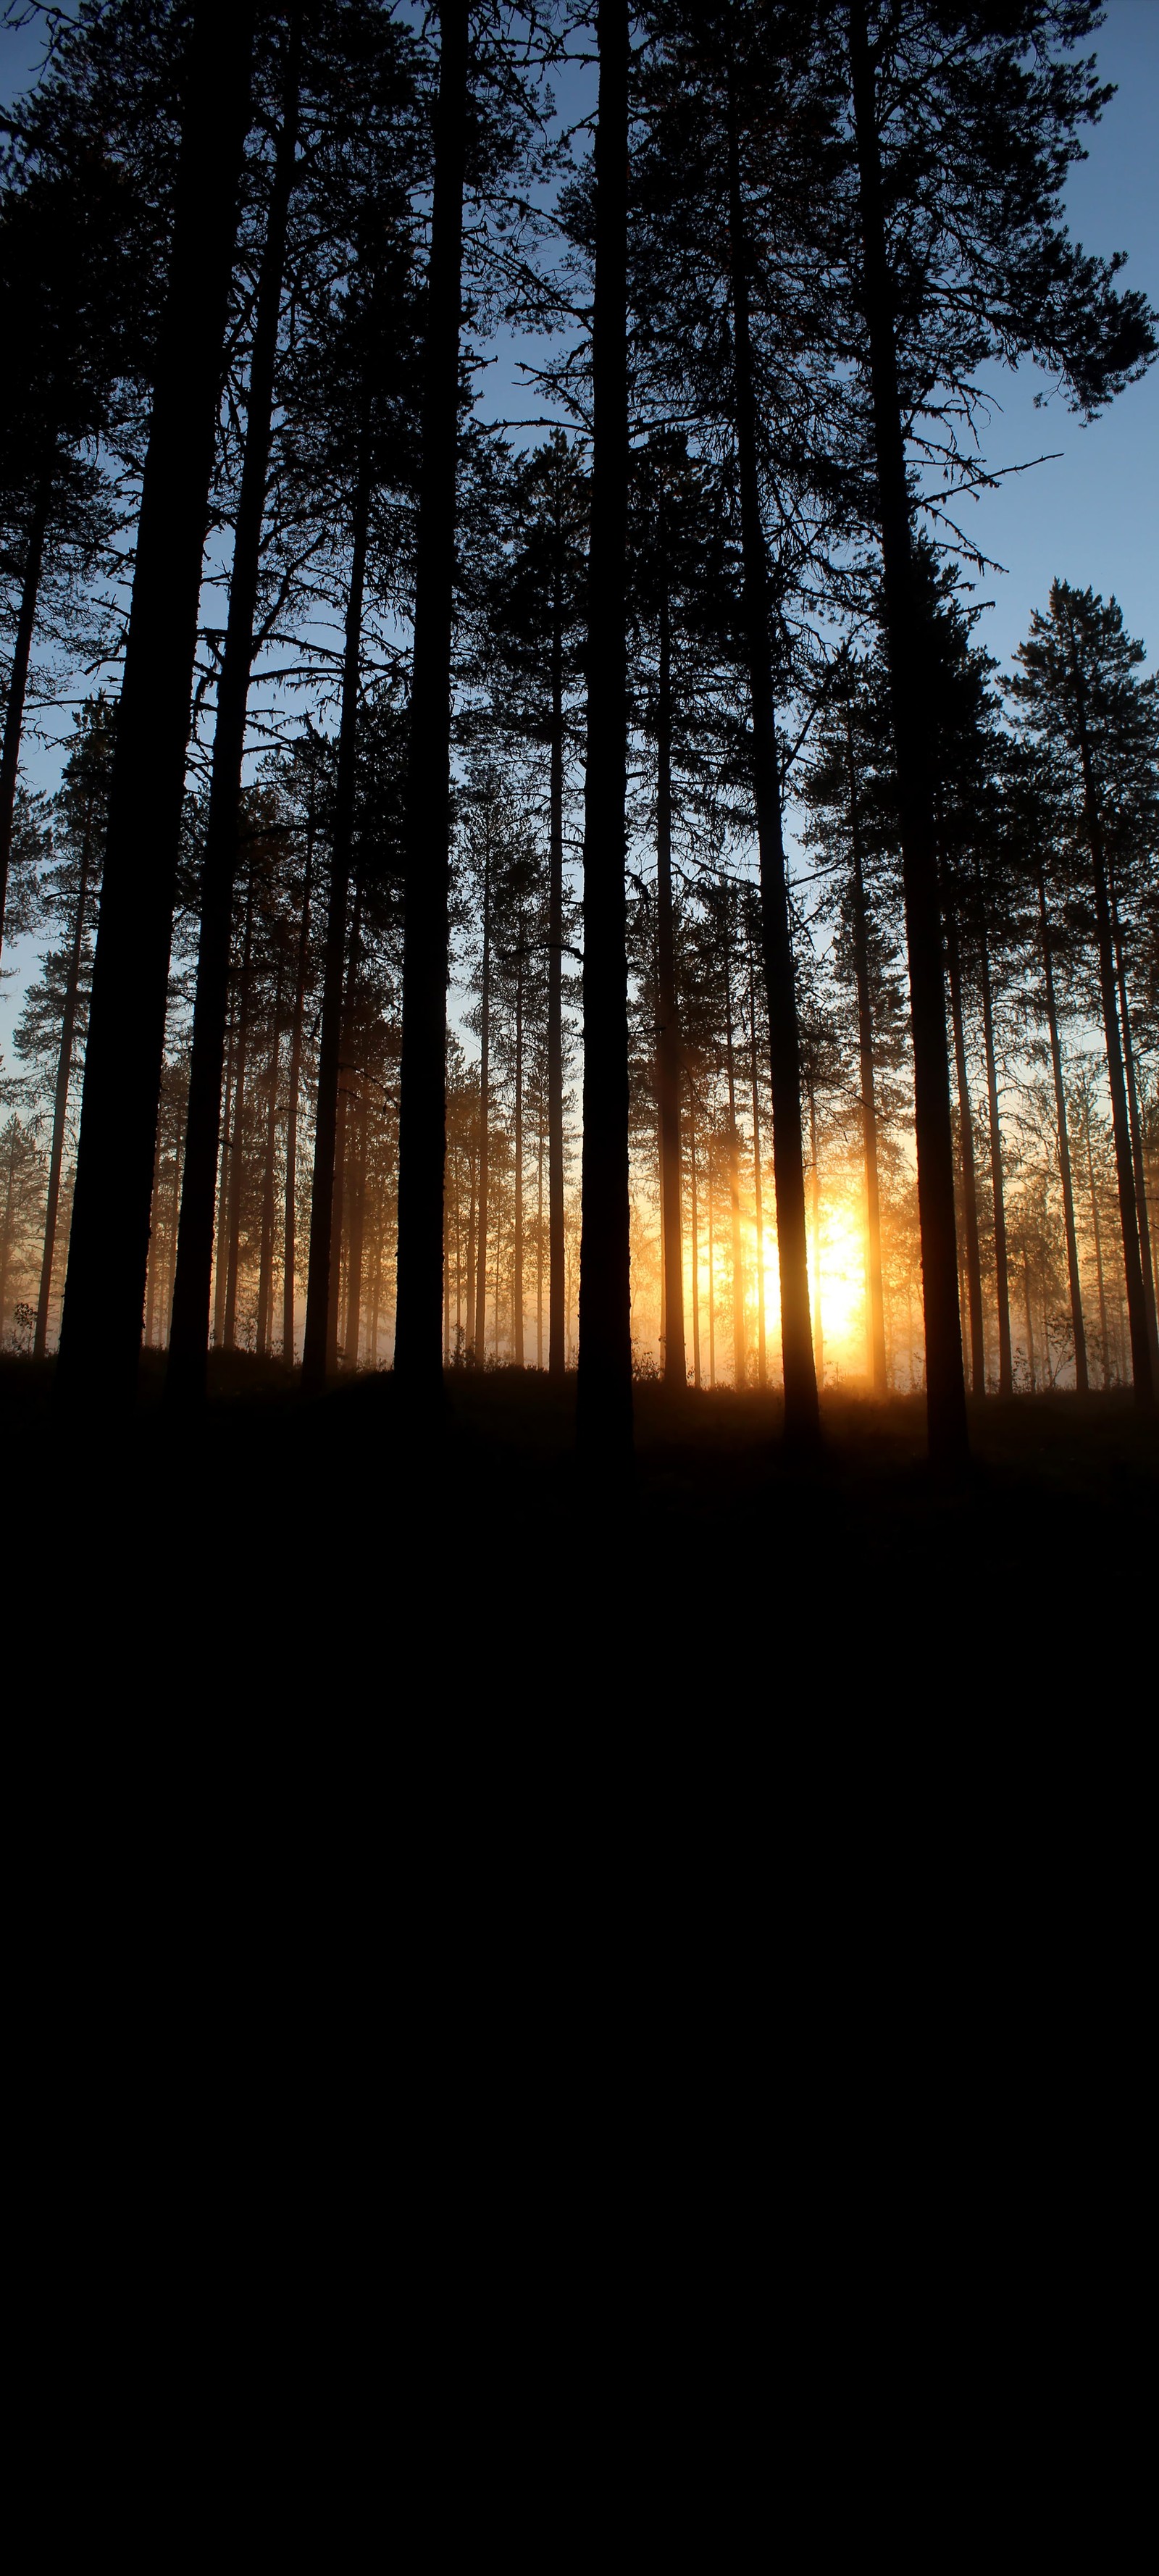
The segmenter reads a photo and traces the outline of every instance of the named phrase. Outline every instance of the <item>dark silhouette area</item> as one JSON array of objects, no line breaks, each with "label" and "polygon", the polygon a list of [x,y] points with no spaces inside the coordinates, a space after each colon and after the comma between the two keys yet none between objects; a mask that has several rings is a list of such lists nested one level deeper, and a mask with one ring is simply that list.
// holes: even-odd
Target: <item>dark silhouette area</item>
[{"label": "dark silhouette area", "polygon": [[[1156,316],[1066,232],[1061,188],[1110,95],[1091,56],[1094,0],[942,10],[933,0],[602,0],[515,16],[478,0],[418,12],[378,0],[105,0],[52,28],[42,74],[2,130],[0,318],[12,386],[0,430],[0,931],[23,979],[0,1090],[0,1404],[33,1488],[105,1439],[120,1503],[145,1472],[173,1494],[191,1570],[221,1512],[220,1479],[248,1474],[264,1549],[295,1478],[318,1549],[326,1492],[418,1570],[447,1501],[592,1566],[617,1544],[669,1578],[677,1532],[759,1597],[766,1574],[819,1601],[809,1528],[845,1529],[867,1593],[899,1549],[936,1601],[975,1548],[980,1579],[1034,1585],[1073,1502],[1097,1552],[1154,1523],[1159,1353],[1159,692],[1115,599],[1057,576],[1007,674],[986,654],[952,496],[986,474],[982,367],[1033,364],[1084,421],[1124,397],[1156,357]],[[53,784],[29,727],[54,690],[74,712]]]}]

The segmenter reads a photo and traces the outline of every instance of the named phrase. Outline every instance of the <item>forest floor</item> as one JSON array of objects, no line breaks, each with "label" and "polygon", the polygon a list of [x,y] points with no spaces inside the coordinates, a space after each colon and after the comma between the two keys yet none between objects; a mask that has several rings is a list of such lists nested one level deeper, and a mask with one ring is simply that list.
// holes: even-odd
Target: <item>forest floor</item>
[{"label": "forest floor", "polygon": [[574,1457],[574,1378],[556,1389],[538,1372],[452,1373],[442,1427],[419,1443],[400,1436],[392,1377],[366,1375],[305,1406],[279,1369],[239,1355],[212,1361],[209,1402],[195,1419],[173,1419],[161,1402],[161,1363],[147,1357],[133,1417],[114,1426],[70,1422],[52,1403],[52,1366],[0,1359],[0,1420],[7,1503],[4,1588],[9,1639],[47,1619],[62,1680],[72,1667],[115,1692],[126,1714],[150,1704],[163,1667],[177,1693],[257,1716],[286,1676],[349,1717],[386,1709],[531,1718],[551,1704],[553,1672],[573,1705],[610,1720],[655,1691],[673,1717],[740,1705],[849,1716],[973,1708],[983,1722],[1049,1687],[1073,1713],[1091,1692],[1115,1703],[1134,1668],[1147,1706],[1154,1691],[1159,1518],[1159,1432],[1139,1421],[1129,1394],[993,1398],[971,1405],[972,1466],[961,1479],[938,1478],[925,1463],[923,1402],[826,1393],[822,1454],[807,1464],[785,1455],[776,1398],[716,1390],[674,1401],[654,1382],[636,1387],[636,1465],[631,1490],[613,1497],[584,1485]]}]

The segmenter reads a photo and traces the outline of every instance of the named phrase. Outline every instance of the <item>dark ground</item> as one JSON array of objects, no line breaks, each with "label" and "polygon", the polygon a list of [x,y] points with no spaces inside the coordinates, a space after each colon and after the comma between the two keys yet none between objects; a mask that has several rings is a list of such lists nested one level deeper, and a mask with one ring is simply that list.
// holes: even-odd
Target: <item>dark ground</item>
[{"label": "dark ground", "polygon": [[7,1502],[4,1589],[8,1653],[48,1659],[50,1703],[75,1708],[78,1694],[125,1721],[162,1712],[278,1724],[312,1716],[341,1729],[374,1719],[541,1727],[567,1712],[598,1726],[627,1719],[729,1726],[785,1716],[811,1724],[967,1718],[973,1722],[1145,1721],[1155,1708],[1156,1570],[1159,1565],[1159,1434],[1138,1423],[1130,1396],[989,1399],[971,1408],[975,1464],[956,1484],[930,1474],[920,1399],[876,1405],[836,1391],[824,1401],[824,1455],[806,1466],[784,1456],[777,1400],[717,1392],[674,1403],[653,1383],[636,1388],[637,1462],[632,1491],[619,1497],[582,1487],[573,1456],[574,1380],[558,1392],[534,1372],[451,1376],[443,1430],[412,1448],[401,1438],[390,1376],[366,1377],[306,1407],[276,1369],[241,1357],[213,1363],[210,1400],[198,1420],[174,1423],[160,1404],[160,1366],[148,1361],[131,1421],[84,1427],[54,1410],[50,1366],[0,1362],[0,1418]]}]

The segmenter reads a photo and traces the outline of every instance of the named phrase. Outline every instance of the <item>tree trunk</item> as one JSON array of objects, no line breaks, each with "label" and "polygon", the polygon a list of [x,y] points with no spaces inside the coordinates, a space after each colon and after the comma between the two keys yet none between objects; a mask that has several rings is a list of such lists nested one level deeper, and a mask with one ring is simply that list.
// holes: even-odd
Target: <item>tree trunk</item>
[{"label": "tree trunk", "polygon": [[1128,1111],[1135,1184],[1144,1302],[1147,1318],[1153,1380],[1159,1389],[1159,1327],[1156,1316],[1155,1285],[1146,1183],[1146,1172],[1126,980],[1123,941],[1112,867],[1109,890],[1113,932]]},{"label": "tree trunk", "polygon": [[[362,914],[362,884],[357,882],[345,980],[340,1031],[331,1220],[331,1255],[326,1334],[326,1377],[335,1376],[339,1366],[339,1334],[342,1288],[342,1256],[344,1241],[347,1256],[346,1297],[349,1306],[351,1233],[356,1186],[357,1143],[351,1157],[350,1134],[352,1116],[357,1131],[358,1104],[361,1097],[361,1071],[354,1061],[356,997]],[[354,1185],[348,1189],[348,1170]],[[344,1339],[343,1362],[347,1357]]]},{"label": "tree trunk", "polygon": [[536,1282],[536,1319],[537,1367],[542,1370],[544,1362],[543,1331],[543,1314],[544,1244],[543,1221],[544,1132],[541,1105],[538,1139],[537,1172]]},{"label": "tree trunk", "polygon": [[715,1269],[713,1180],[712,1157],[712,1138],[710,1129],[705,1171],[707,1211],[708,1324],[709,1330],[709,1386],[714,1389],[716,1384],[715,1335]]},{"label": "tree trunk", "polygon": [[219,683],[204,860],[183,1194],[166,1393],[187,1398],[204,1396],[208,1341],[213,1238],[234,887],[242,775],[271,436],[275,369],[288,211],[296,164],[302,9],[300,0],[289,15],[282,113],[255,311],[246,425],[225,643]]},{"label": "tree trunk", "polygon": [[[1087,1349],[1082,1303],[1064,1081],[1046,903],[1045,878],[1040,865],[1037,874],[1040,931],[1055,1100],[1060,1174],[1063,1200],[1069,1288],[1075,1351],[1076,1391],[1085,1395],[1089,1386]],[[1105,1385],[1105,1323],[1104,1319],[1104,1381]]]},{"label": "tree trunk", "polygon": [[745,1324],[739,1174],[739,1155],[736,1110],[735,1069],[731,969],[731,937],[726,915],[726,1061],[729,1128],[728,1132],[731,1241],[734,1387],[743,1390],[746,1378]]},{"label": "tree trunk", "polygon": [[743,607],[751,704],[753,779],[758,841],[764,966],[768,1006],[786,1437],[809,1444],[819,1435],[818,1392],[810,1322],[799,1050],[771,650],[768,563],[758,477],[756,408],[750,341],[749,296],[736,109],[729,84],[730,235],[734,329],[735,415],[744,571]]},{"label": "tree trunk", "polygon": [[1031,1283],[1028,1259],[1024,1252],[1023,1261],[1023,1277],[1029,1372],[1032,1395],[1037,1392],[1033,1327]]},{"label": "tree trunk", "polygon": [[40,1360],[46,1356],[47,1337],[63,1155],[83,947],[85,908],[91,864],[91,810],[86,816],[82,845],[77,911],[67,973],[56,1081],[41,1274],[33,1356]]},{"label": "tree trunk", "polygon": [[24,572],[11,667],[0,768],[0,956],[2,950],[24,707],[46,532],[51,506],[51,474],[43,473],[35,494],[28,531]]},{"label": "tree trunk", "polygon": [[317,1084],[307,1304],[302,1369],[302,1393],[321,1394],[331,1356],[332,1262],[337,1270],[341,1246],[333,1231],[338,1164],[336,1156],[348,904],[355,798],[360,641],[371,493],[370,434],[363,428],[353,505],[351,572],[345,623],[343,677],[335,796]]},{"label": "tree trunk", "polygon": [[599,110],[595,146],[595,280],[592,361],[593,412],[592,507],[589,557],[587,750],[584,851],[584,1113],[577,1431],[582,1454],[615,1468],[628,1464],[632,1443],[629,1169],[629,1100],[625,876],[627,731],[626,584],[628,454],[627,311],[627,229],[629,33],[626,0],[598,0]]},{"label": "tree trunk", "polygon": [[957,1274],[953,1152],[931,763],[932,722],[926,687],[924,638],[916,593],[908,484],[894,333],[894,290],[888,262],[873,69],[867,37],[864,0],[849,0],[851,85],[860,186],[865,313],[869,342],[882,548],[886,643],[890,674],[900,819],[915,1078],[915,1114],[926,1348],[927,1417],[931,1458],[948,1465],[965,1460],[968,1444]]},{"label": "tree trunk", "polygon": [[515,1365],[522,1368],[524,1364],[523,1268],[524,1262],[523,1153],[523,984],[524,936],[522,916],[517,926],[519,943],[516,986],[516,1036],[514,1134],[515,1171],[514,1176],[513,1315]]},{"label": "tree trunk", "polygon": [[662,1260],[664,1316],[663,1377],[667,1387],[682,1390],[687,1386],[683,1300],[683,1235],[681,1202],[680,1037],[675,972],[672,867],[672,716],[670,620],[666,552],[666,525],[661,511],[662,574],[657,735],[657,923],[659,1020],[657,1070],[660,1117]]},{"label": "tree trunk", "polygon": [[473,1365],[475,1360],[475,1343],[473,1314],[474,1298],[474,1272],[477,1198],[477,1156],[473,1151],[470,1157],[470,1172],[466,1279],[467,1345],[465,1356]]},{"label": "tree trunk", "polygon": [[446,996],[449,960],[449,881],[451,656],[455,549],[463,194],[467,120],[468,0],[442,0],[440,78],[437,114],[420,471],[408,798],[408,832],[400,1104],[397,1293],[395,1368],[408,1394],[432,1405],[442,1396],[441,1339],[444,1172],[446,1140]]},{"label": "tree trunk", "polygon": [[1085,683],[1072,626],[1069,640],[1076,701],[1086,823],[1094,883],[1101,996],[1116,1160],[1129,1328],[1136,1405],[1147,1414],[1155,1408],[1156,1388],[1152,1371],[1149,1326],[1140,1252],[1140,1236],[1129,1117],[1117,1004],[1114,946],[1101,816],[1095,784],[1087,724]]},{"label": "tree trunk", "polygon": [[854,962],[857,995],[862,1126],[866,1190],[866,1276],[869,1323],[870,1374],[875,1399],[883,1400],[887,1392],[874,1045],[869,969],[868,916],[861,847],[860,819],[851,725],[847,708],[845,726],[852,837]]},{"label": "tree trunk", "polygon": [[558,531],[553,596],[551,687],[548,1014],[548,1101],[549,1303],[548,1322],[549,1374],[559,1381],[566,1371],[566,1264],[564,1192],[562,973],[563,967],[563,776],[564,730],[562,683],[562,532]]},{"label": "tree trunk", "polygon": [[692,1324],[694,1385],[698,1391],[702,1383],[700,1329],[699,1262],[699,1244],[695,1113],[689,1118],[689,1132]]},{"label": "tree trunk", "polygon": [[233,1114],[233,1098],[236,1056],[236,1027],[231,1013],[228,1038],[223,1124],[223,1148],[220,1158],[215,1236],[214,1318],[213,1331],[214,1347],[223,1348],[226,1283],[228,1266],[227,1243],[227,1214]]},{"label": "tree trunk", "polygon": [[241,1197],[245,1155],[246,1078],[250,997],[254,890],[254,859],[252,853],[247,884],[247,897],[239,993],[238,1026],[235,1066],[233,1132],[227,1211],[226,1280],[223,1346],[228,1352],[236,1348],[236,1321],[240,1246]]},{"label": "tree trunk", "polygon": [[753,960],[750,948],[749,968],[750,1052],[750,1070],[753,1131],[754,1188],[757,1273],[758,1347],[758,1385],[764,1391],[767,1382],[766,1300],[758,1066],[757,1021]]},{"label": "tree trunk", "polygon": [[306,855],[291,1044],[285,1168],[283,1319],[283,1359],[286,1367],[293,1368],[295,1352],[296,1227],[296,1187],[297,1141],[314,842],[314,816],[312,796],[308,815]]},{"label": "tree trunk", "polygon": [[478,1366],[485,1364],[485,1330],[488,1230],[489,1150],[490,956],[490,824],[484,862],[481,1018],[479,1180],[477,1262],[473,1340]]},{"label": "tree trunk", "polygon": [[972,1391],[976,1397],[986,1394],[984,1329],[978,1223],[975,1146],[964,1032],[961,973],[956,916],[948,894],[946,912],[946,929],[952,1021],[958,1084],[965,1261],[970,1328]]},{"label": "tree trunk", "polygon": [[808,1088],[811,1158],[813,1248],[813,1304],[815,1369],[818,1386],[823,1388],[825,1369],[821,1269],[821,1238],[819,1160],[814,1086],[810,1081]]},{"label": "tree trunk", "polygon": [[1090,1132],[1089,1101],[1086,1106],[1085,1129],[1089,1184],[1091,1199],[1101,1337],[1101,1370],[1103,1391],[1107,1391],[1110,1382],[1109,1361],[1110,1350],[1098,1201]]},{"label": "tree trunk", "polygon": [[267,1114],[263,1185],[263,1204],[257,1325],[257,1352],[263,1360],[269,1356],[273,1306],[273,1256],[276,1204],[276,1129],[280,1063],[281,977],[279,973],[275,998],[274,1019],[268,1079]]},{"label": "tree trunk", "polygon": [[146,1349],[153,1348],[159,1263],[159,1234],[153,1219],[158,1205],[161,1161],[161,1137],[159,1124],[154,1153],[154,1164],[149,1245],[146,1273],[144,1340]]},{"label": "tree trunk", "polygon": [[177,1251],[180,1196],[183,1173],[182,1139],[184,1122],[181,1115],[179,1103],[175,1121],[173,1190],[171,1203],[169,1232],[170,1254],[167,1266],[165,1310],[165,1337],[167,1342],[171,1334]]},{"label": "tree trunk", "polygon": [[346,1365],[355,1372],[358,1366],[361,1331],[362,1280],[364,1254],[368,1105],[364,1081],[354,1108],[354,1150],[352,1158],[349,1225],[348,1290],[345,1339]]},{"label": "tree trunk", "polygon": [[73,1399],[102,1391],[127,1401],[135,1387],[148,1247],[151,1185],[163,1055],[169,960],[201,575],[249,94],[252,11],[237,0],[196,0],[190,35],[171,259],[140,508],[129,630],[111,776],[106,854],[91,998],[73,1215],[57,1388]]},{"label": "tree trunk", "polygon": [[1002,1151],[991,986],[982,884],[978,877],[979,913],[980,973],[987,1080],[991,1174],[994,1215],[998,1337],[999,1341],[999,1395],[1010,1395],[1013,1390],[1009,1297],[1008,1254],[1004,1199]]}]

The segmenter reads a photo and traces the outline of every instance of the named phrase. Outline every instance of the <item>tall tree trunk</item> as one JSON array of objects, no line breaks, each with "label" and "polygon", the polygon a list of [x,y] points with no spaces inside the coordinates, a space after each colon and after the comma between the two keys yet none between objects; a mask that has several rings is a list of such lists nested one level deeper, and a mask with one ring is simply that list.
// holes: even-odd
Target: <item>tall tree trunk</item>
[{"label": "tall tree trunk", "polygon": [[522,1368],[524,1364],[523,1266],[524,1258],[523,1156],[523,986],[524,936],[522,915],[517,926],[519,943],[516,986],[516,1035],[514,1133],[515,1168],[514,1177],[513,1312],[515,1366]]},{"label": "tall tree trunk", "polygon": [[240,1253],[241,1198],[245,1161],[246,1074],[252,974],[252,946],[255,862],[251,853],[247,884],[247,897],[239,993],[237,1042],[235,1066],[233,1132],[227,1211],[226,1279],[223,1346],[228,1352],[236,1348],[236,1322]]},{"label": "tall tree trunk", "polygon": [[129,630],[111,776],[106,853],[91,997],[74,1202],[57,1389],[72,1399],[102,1391],[126,1401],[135,1387],[148,1247],[151,1185],[163,1055],[170,947],[202,565],[245,132],[248,125],[252,12],[241,0],[196,0],[190,35],[171,259],[140,508]]},{"label": "tall tree trunk", "polygon": [[566,1258],[564,1204],[563,1062],[562,992],[563,950],[563,780],[564,734],[562,671],[562,528],[557,526],[557,550],[553,584],[551,691],[548,1006],[548,1091],[549,1311],[548,1318],[549,1374],[559,1381],[566,1371]]},{"label": "tall tree trunk", "polygon": [[694,1385],[698,1391],[702,1383],[700,1327],[699,1248],[695,1110],[690,1113],[688,1133],[689,1141],[691,1244],[691,1273],[693,1364]]},{"label": "tall tree trunk", "polygon": [[1024,1251],[1023,1260],[1023,1278],[1029,1373],[1032,1394],[1037,1392],[1032,1307],[1031,1281],[1028,1259]]},{"label": "tall tree trunk", "polygon": [[747,245],[743,218],[737,112],[730,76],[729,123],[730,238],[734,332],[735,423],[739,474],[744,585],[743,608],[751,705],[753,776],[759,859],[763,951],[768,1007],[786,1436],[811,1443],[819,1434],[818,1392],[810,1320],[799,1048],[771,652],[768,560],[759,489],[756,404],[751,353]]},{"label": "tall tree trunk", "polygon": [[314,841],[314,814],[312,793],[308,816],[306,855],[291,1041],[285,1170],[283,1313],[283,1358],[286,1366],[293,1368],[295,1345],[297,1143]]},{"label": "tall tree trunk", "polygon": [[705,1169],[707,1216],[708,1318],[709,1338],[709,1386],[714,1389],[716,1384],[715,1329],[716,1304],[715,1291],[715,1268],[712,1134],[710,1129]]},{"label": "tall tree trunk", "polygon": [[1086,686],[1072,620],[1069,639],[1076,704],[1086,823],[1094,883],[1101,997],[1116,1160],[1128,1316],[1136,1406],[1148,1414],[1155,1409],[1156,1387],[1152,1369],[1149,1324],[1140,1250],[1140,1234],[1129,1117],[1117,1002],[1114,946],[1102,821],[1093,770],[1086,710]]},{"label": "tall tree trunk", "polygon": [[1109,888],[1128,1110],[1134,1172],[1144,1300],[1146,1311],[1154,1382],[1159,1388],[1159,1327],[1156,1316],[1155,1283],[1146,1184],[1146,1172],[1126,978],[1123,940],[1112,866]]},{"label": "tall tree trunk", "polygon": [[169,1239],[169,1256],[166,1269],[165,1336],[167,1342],[171,1333],[177,1252],[180,1195],[183,1172],[183,1159],[182,1144],[184,1123],[179,1106],[175,1120],[173,1189],[170,1210]]},{"label": "tall tree trunk", "polygon": [[490,1020],[490,825],[484,863],[481,1016],[479,1181],[477,1263],[473,1340],[478,1366],[485,1364],[485,1332],[488,1232],[489,1148],[490,1091],[489,1086]]},{"label": "tall tree trunk", "polygon": [[731,1240],[734,1383],[737,1390],[743,1389],[746,1377],[744,1298],[739,1173],[739,1154],[736,1107],[734,1036],[732,996],[732,964],[730,927],[726,916],[725,977],[726,983],[726,1061],[729,1129],[728,1133]]},{"label": "tall tree trunk", "polygon": [[0,767],[0,956],[2,951],[24,707],[46,532],[51,508],[52,481],[50,471],[44,471],[35,492],[27,535],[24,571],[9,684]]},{"label": "tall tree trunk", "polygon": [[537,1367],[542,1370],[544,1362],[543,1333],[543,1291],[544,1269],[543,1190],[545,1138],[542,1115],[542,1092],[540,1092],[540,1116],[538,1138],[537,1173],[536,1284],[536,1319]]},{"label": "tall tree trunk", "polygon": [[814,1085],[810,1080],[808,1089],[811,1159],[813,1253],[813,1311],[815,1368],[818,1386],[823,1387],[825,1370],[821,1267],[821,1233],[819,1159]]},{"label": "tall tree trunk", "polygon": [[1089,1100],[1086,1105],[1085,1134],[1095,1253],[1101,1341],[1101,1371],[1103,1391],[1107,1391],[1110,1380],[1109,1360],[1110,1352],[1100,1223],[1090,1130]]},{"label": "tall tree trunk", "polygon": [[467,1329],[467,1347],[465,1356],[474,1365],[476,1355],[474,1328],[474,1278],[477,1196],[477,1156],[473,1150],[470,1156],[470,1173],[466,1281]]},{"label": "tall tree trunk", "polygon": [[662,557],[657,745],[657,907],[659,1014],[657,1080],[660,1109],[661,1202],[664,1323],[663,1376],[667,1387],[682,1390],[687,1385],[683,1299],[683,1233],[681,1199],[680,1073],[680,1037],[675,969],[672,863],[672,710],[670,617],[666,549],[666,524],[662,505],[660,539]]},{"label": "tall tree trunk", "polygon": [[166,1393],[187,1398],[204,1395],[205,1385],[232,915],[243,763],[271,437],[275,370],[288,211],[296,169],[302,6],[299,0],[289,13],[282,111],[255,312],[244,448],[224,650],[219,683],[203,873],[183,1197]]},{"label": "tall tree trunk", "polygon": [[994,1215],[1000,1395],[1011,1395],[1013,1388],[1009,1298],[1008,1252],[1004,1197],[1002,1153],[991,982],[986,934],[983,888],[978,874],[980,973],[988,1099],[991,1176]]},{"label": "tall tree trunk", "polygon": [[346,1363],[351,1370],[357,1370],[361,1332],[362,1280],[364,1256],[368,1104],[364,1078],[354,1106],[354,1148],[351,1160],[347,1310],[345,1335]]},{"label": "tall tree trunk", "polygon": [[931,761],[932,728],[925,672],[925,645],[916,589],[909,496],[894,330],[894,294],[886,239],[874,75],[867,35],[864,0],[849,0],[850,70],[860,188],[865,318],[868,331],[882,549],[886,647],[889,662],[900,818],[915,1077],[915,1114],[926,1348],[927,1417],[931,1458],[954,1465],[967,1455],[968,1441],[957,1275],[953,1151]]},{"label": "tall tree trunk", "polygon": [[362,914],[362,882],[357,880],[350,936],[340,1032],[331,1223],[331,1254],[326,1337],[326,1376],[331,1378],[338,1371],[343,1245],[347,1255],[346,1290],[349,1305],[351,1232],[356,1177],[357,1143],[351,1155],[350,1136],[352,1118],[357,1132],[358,1103],[361,1097],[361,1071],[355,1061],[357,984]]},{"label": "tall tree trunk", "polygon": [[616,1467],[630,1459],[632,1439],[629,1171],[629,1100],[625,875],[627,726],[626,585],[628,458],[627,312],[628,22],[627,0],[598,0],[599,108],[595,148],[595,276],[592,356],[593,440],[588,619],[588,705],[584,853],[584,1111],[577,1430],[582,1453]]},{"label": "tall tree trunk", "polygon": [[455,550],[463,195],[467,118],[468,0],[442,0],[440,77],[437,113],[421,447],[408,791],[407,860],[399,1146],[396,1371],[409,1395],[433,1404],[442,1395],[441,1340],[444,1170],[446,1142],[446,995],[449,959],[449,887],[451,652]]},{"label": "tall tree trunk", "polygon": [[276,991],[267,1092],[267,1114],[263,1182],[263,1203],[257,1324],[257,1352],[263,1360],[269,1357],[273,1306],[273,1257],[276,1204],[276,1131],[280,1060],[282,985],[279,972]]},{"label": "tall tree trunk", "polygon": [[223,1348],[226,1286],[228,1269],[227,1230],[228,1194],[233,1123],[233,1103],[236,1056],[236,1023],[231,1013],[228,1038],[222,1138],[224,1147],[220,1156],[215,1237],[214,1314],[213,1331],[214,1347]]},{"label": "tall tree trunk", "polygon": [[758,1385],[764,1391],[767,1382],[766,1298],[758,1066],[757,1021],[754,966],[750,947],[749,962],[750,1064],[753,1137],[755,1224],[757,1265],[758,1351]]},{"label": "tall tree trunk", "polygon": [[970,1328],[972,1391],[976,1397],[986,1394],[985,1354],[977,1198],[975,1142],[964,1031],[962,984],[957,923],[952,900],[947,894],[946,931],[952,1021],[958,1085],[965,1262]]},{"label": "tall tree trunk", "polygon": [[866,1191],[866,1275],[869,1328],[870,1375],[875,1399],[884,1400],[887,1390],[881,1238],[878,1140],[872,1008],[869,973],[868,907],[865,890],[858,796],[851,721],[846,707],[845,728],[851,818],[854,957],[858,1015],[859,1055],[863,1147]]},{"label": "tall tree trunk", "polygon": [[303,1394],[320,1394],[325,1386],[331,1351],[332,1262],[337,1272],[341,1245],[333,1230],[338,1164],[336,1156],[348,905],[355,799],[360,641],[372,482],[369,430],[364,428],[358,461],[352,519],[352,561],[345,622],[342,694],[337,762],[317,1084],[307,1304],[301,1381]]},{"label": "tall tree trunk", "polygon": [[42,1260],[33,1357],[45,1358],[64,1146],[82,958],[86,901],[91,867],[91,807],[87,810],[82,840],[79,889],[73,937],[69,953],[57,1069]]},{"label": "tall tree trunk", "polygon": [[149,1246],[146,1274],[144,1341],[146,1349],[152,1348],[154,1343],[155,1318],[160,1261],[159,1232],[154,1220],[159,1200],[162,1143],[159,1122],[154,1154],[154,1165]]},{"label": "tall tree trunk", "polygon": [[1083,1315],[1066,1104],[1047,907],[1044,872],[1039,865],[1037,875],[1040,932],[1055,1101],[1060,1175],[1063,1200],[1069,1288],[1075,1350],[1076,1392],[1087,1394],[1089,1383],[1085,1327]]}]

